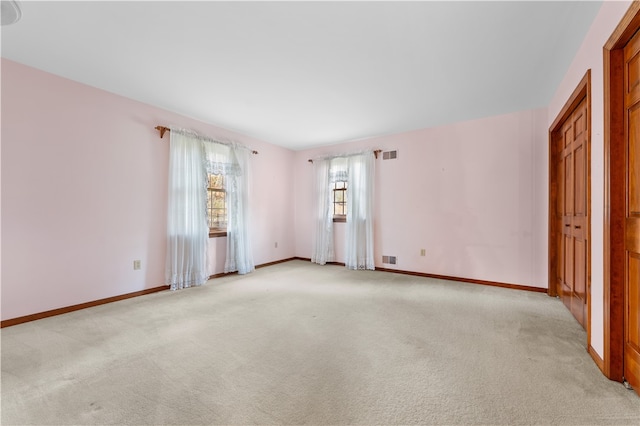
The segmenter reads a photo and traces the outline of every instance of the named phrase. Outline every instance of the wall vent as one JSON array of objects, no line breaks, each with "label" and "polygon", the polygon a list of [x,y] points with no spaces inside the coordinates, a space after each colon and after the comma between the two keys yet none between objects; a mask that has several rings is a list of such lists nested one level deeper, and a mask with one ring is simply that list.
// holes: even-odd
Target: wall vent
[{"label": "wall vent", "polygon": [[383,256],[382,259],[383,264],[396,264],[396,256]]},{"label": "wall vent", "polygon": [[383,160],[397,159],[397,150],[392,150],[394,151],[387,151],[383,152]]}]

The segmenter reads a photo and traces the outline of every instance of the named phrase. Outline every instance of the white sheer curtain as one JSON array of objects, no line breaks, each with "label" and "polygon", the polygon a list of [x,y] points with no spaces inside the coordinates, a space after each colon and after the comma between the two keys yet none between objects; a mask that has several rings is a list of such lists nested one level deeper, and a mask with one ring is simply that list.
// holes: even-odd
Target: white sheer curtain
[{"label": "white sheer curtain", "polygon": [[315,177],[315,216],[314,239],[311,261],[322,265],[335,260],[333,233],[332,188],[330,181],[330,171],[331,159],[318,159],[313,161]]},{"label": "white sheer curtain", "polygon": [[248,199],[248,185],[250,173],[250,151],[244,146],[231,143],[227,144],[209,141],[205,141],[206,165],[208,173],[225,176],[225,184],[227,211],[227,247],[224,273],[235,272],[245,274],[255,270],[250,241]]},{"label": "white sheer curtain", "polygon": [[230,173],[226,176],[227,212],[228,217],[227,232],[227,255],[224,269],[225,273],[237,271],[240,275],[251,272],[255,269],[250,242],[249,226],[248,191],[250,151],[242,146],[234,145],[230,147],[230,159],[235,168],[235,173]]},{"label": "white sheer curtain", "polygon": [[373,250],[373,216],[374,176],[375,159],[373,151],[348,157],[347,210],[345,264],[348,269],[362,269],[375,270]]},{"label": "white sheer curtain", "polygon": [[345,251],[346,255],[345,262],[346,267],[350,269],[375,269],[373,251],[373,204],[374,182],[374,154],[372,150],[362,153],[342,156],[314,159],[316,207],[315,212],[314,244],[311,261],[320,264],[324,264],[335,260],[333,226],[333,183],[340,181],[347,181],[347,209]]},{"label": "white sheer curtain", "polygon": [[215,141],[188,130],[171,127],[170,142],[169,197],[168,222],[168,243],[166,263],[166,282],[174,290],[202,284],[208,279],[207,252],[209,229],[207,221],[207,173],[225,176],[225,187],[227,203],[227,251],[224,272],[249,273],[255,269],[250,243],[248,203],[249,161],[250,150],[238,144]]},{"label": "white sheer curtain", "polygon": [[174,290],[203,284],[208,279],[206,256],[208,229],[206,210],[206,196],[207,178],[204,166],[204,154],[201,141],[191,134],[172,129],[170,136],[170,154],[168,196],[167,254],[165,275],[166,283]]}]

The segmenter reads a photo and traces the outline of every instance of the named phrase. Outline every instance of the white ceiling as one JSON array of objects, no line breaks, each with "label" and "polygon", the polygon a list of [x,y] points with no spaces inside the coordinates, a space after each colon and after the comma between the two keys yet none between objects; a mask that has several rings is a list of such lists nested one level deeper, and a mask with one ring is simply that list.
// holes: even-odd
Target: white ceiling
[{"label": "white ceiling", "polygon": [[214,2],[210,1],[36,2],[22,0],[22,21],[2,28],[2,57],[295,150],[417,129],[544,106],[548,104],[601,5],[601,1],[405,2]]}]

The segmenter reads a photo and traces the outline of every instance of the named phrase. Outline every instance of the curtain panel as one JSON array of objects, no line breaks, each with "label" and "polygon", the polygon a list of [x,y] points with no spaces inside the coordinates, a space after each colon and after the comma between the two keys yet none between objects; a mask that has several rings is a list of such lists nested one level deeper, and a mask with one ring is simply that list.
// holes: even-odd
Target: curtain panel
[{"label": "curtain panel", "polygon": [[175,290],[203,284],[208,279],[207,264],[208,225],[207,223],[206,202],[207,175],[204,167],[205,161],[204,151],[201,141],[189,135],[173,130],[170,134],[170,149],[168,195],[167,253],[165,274],[166,284],[170,285],[171,290]]},{"label": "curtain panel", "polygon": [[227,236],[226,257],[224,269],[224,273],[235,272],[245,274],[255,270],[250,240],[249,225],[249,199],[250,157],[250,151],[241,145],[232,143],[226,144],[205,141],[204,145],[206,161],[205,162],[208,173],[225,176],[225,186],[227,209]]},{"label": "curtain panel", "polygon": [[250,151],[238,146],[232,146],[230,150],[230,159],[236,168],[235,173],[227,174],[226,184],[228,222],[227,227],[227,252],[224,270],[225,273],[236,271],[240,274],[245,274],[255,270],[250,241],[249,226],[248,192]]},{"label": "curtain panel", "polygon": [[225,175],[225,188],[227,200],[227,248],[224,272],[249,273],[255,269],[250,242],[248,203],[249,159],[250,151],[242,145],[215,141],[188,130],[171,127],[170,140],[169,197],[167,232],[168,241],[165,278],[167,284],[174,290],[203,284],[208,279],[207,252],[209,230],[207,220],[207,174]]},{"label": "curtain panel", "polygon": [[347,181],[347,210],[345,252],[345,264],[348,269],[362,270],[367,269],[371,270],[375,269],[373,252],[373,208],[375,156],[373,150],[362,153],[347,155],[314,159],[315,189],[316,195],[314,237],[312,256],[312,262],[320,264],[335,261],[333,225],[333,183],[340,181]]},{"label": "curtain panel", "polygon": [[349,194],[347,200],[347,216],[345,262],[347,269],[374,270],[373,239],[373,209],[375,156],[373,152],[368,152],[359,155],[355,155],[348,158],[348,177],[347,190]]},{"label": "curtain panel", "polygon": [[314,239],[311,261],[321,265],[335,261],[333,234],[332,189],[330,179],[330,171],[331,159],[320,159],[313,162],[315,177],[315,216]]}]

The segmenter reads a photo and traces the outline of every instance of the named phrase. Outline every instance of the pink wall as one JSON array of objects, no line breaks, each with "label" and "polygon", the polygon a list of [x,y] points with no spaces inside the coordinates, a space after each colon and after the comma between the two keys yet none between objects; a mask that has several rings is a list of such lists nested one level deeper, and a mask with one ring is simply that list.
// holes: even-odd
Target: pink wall
[{"label": "pink wall", "polygon": [[[365,140],[296,153],[295,171],[296,227],[296,256],[311,257],[313,224],[313,196],[310,192],[314,168],[307,160],[321,154],[355,151],[364,148],[398,150],[398,160],[376,160],[376,185],[375,254],[376,266],[420,272],[540,287],[547,287],[546,186],[547,165],[545,157],[547,148],[546,109],[537,109],[428,129]],[[335,224],[337,261],[344,261],[344,224]],[[398,256],[398,265],[383,265],[380,258],[384,255]],[[420,256],[420,249],[426,249],[426,256]]]},{"label": "pink wall", "polygon": [[591,137],[591,250],[591,346],[602,358],[604,351],[603,328],[603,272],[604,173],[603,140],[604,119],[603,104],[603,47],[626,12],[631,2],[627,1],[605,1],[602,6],[561,84],[558,88],[548,107],[548,127],[550,127],[569,97],[588,69],[592,69],[591,76],[592,98]]},{"label": "pink wall", "polygon": [[[312,239],[312,167],[306,160],[322,153],[355,151],[366,147],[399,151],[399,160],[377,160],[375,246],[376,266],[393,267],[381,263],[381,255],[397,255],[397,269],[541,287],[547,287],[547,129],[587,69],[592,70],[592,346],[602,356],[602,252],[603,190],[602,47],[631,2],[607,1],[603,5],[572,64],[548,107],[300,152],[294,152],[2,59],[2,299],[2,319],[6,319],[162,285],[164,280],[167,141],[161,141],[153,127],[158,124],[174,124],[198,130],[212,136],[233,138],[261,152],[253,158],[252,210],[254,256],[257,264],[297,256],[310,258]],[[211,274],[223,271],[225,238],[210,239]],[[343,260],[344,224],[335,224],[338,260]],[[132,271],[132,260],[142,259],[142,271]],[[420,248],[426,249],[426,257],[419,256]]]},{"label": "pink wall", "polygon": [[[214,137],[233,139],[261,152],[252,158],[253,177],[251,187],[253,246],[256,265],[294,256],[294,241],[290,227],[293,220],[291,195],[293,178],[290,166],[295,153],[282,148],[28,67],[2,58],[2,320],[164,285],[167,168],[168,164],[168,138],[161,140],[154,127],[159,124],[188,127]],[[225,238],[210,239],[211,274],[221,272],[223,268]],[[135,259],[142,260],[142,270],[134,271],[132,265]]]}]

